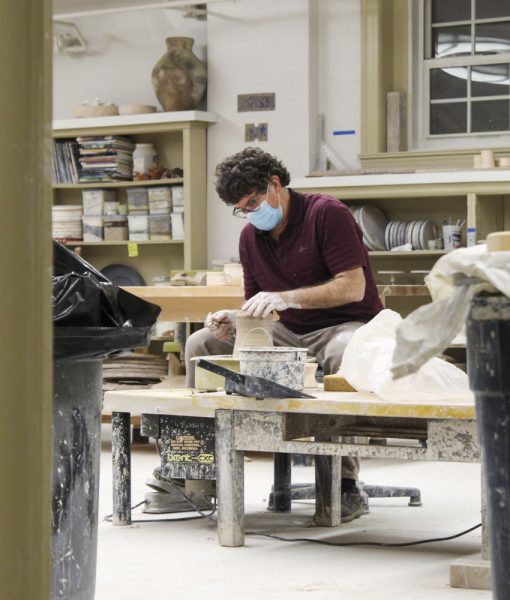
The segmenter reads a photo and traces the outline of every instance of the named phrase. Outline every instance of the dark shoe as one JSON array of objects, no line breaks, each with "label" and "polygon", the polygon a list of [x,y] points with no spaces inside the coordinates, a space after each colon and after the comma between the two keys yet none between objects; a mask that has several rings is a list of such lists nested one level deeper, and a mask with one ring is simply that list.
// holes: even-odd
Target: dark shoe
[{"label": "dark shoe", "polygon": [[341,523],[347,523],[361,516],[367,512],[366,505],[358,488],[354,487],[341,492]]}]

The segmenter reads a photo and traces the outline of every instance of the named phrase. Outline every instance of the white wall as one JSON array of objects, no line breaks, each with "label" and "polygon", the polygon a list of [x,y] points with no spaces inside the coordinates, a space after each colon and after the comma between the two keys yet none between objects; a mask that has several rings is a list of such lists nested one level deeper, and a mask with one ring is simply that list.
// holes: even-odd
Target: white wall
[{"label": "white wall", "polygon": [[[319,14],[319,112],[325,116],[324,140],[345,168],[358,168],[360,164],[358,156],[360,151],[361,81],[361,39],[360,0],[320,0],[321,10]],[[355,135],[333,135],[333,131],[355,130]]]},{"label": "white wall", "polygon": [[[317,112],[325,114],[325,142],[347,167],[358,167],[360,80],[359,66],[360,22],[358,0],[279,0],[258,0],[250,2],[217,5],[214,16],[208,18],[208,62],[209,78],[208,109],[218,114],[220,121],[209,130],[208,145],[209,190],[208,197],[208,259],[224,259],[237,256],[237,240],[243,223],[230,217],[231,208],[225,206],[214,193],[214,167],[223,158],[248,146],[244,141],[244,124],[268,122],[268,141],[253,144],[279,156],[295,178],[306,176],[315,166],[316,141],[315,136]],[[276,92],[276,110],[272,112],[237,113],[237,94],[258,92]],[[332,136],[332,130],[356,129],[356,136]]]},{"label": "white wall", "polygon": [[[208,205],[208,260],[238,256],[237,241],[243,222],[230,216],[232,209],[219,200],[214,191],[214,168],[219,161],[249,145],[244,140],[244,128],[247,123],[268,122],[268,141],[251,143],[280,157],[293,175],[308,172],[310,145],[310,112],[309,81],[311,68],[309,24],[310,9],[308,0],[255,0],[257,1],[220,4],[215,10],[215,16],[208,17],[208,70],[209,76],[208,109],[218,115],[218,123],[209,130],[208,141],[209,200]],[[276,111],[237,112],[237,94],[274,92],[276,96]]]},{"label": "white wall", "polygon": [[55,119],[71,118],[73,105],[99,97],[102,101],[119,104],[136,103],[155,105],[161,110],[151,84],[152,67],[166,51],[165,38],[175,36],[189,36],[195,39],[194,52],[203,61],[206,57],[206,23],[195,19],[183,18],[182,13],[175,10],[147,10],[78,18],[73,21],[87,42],[87,51],[82,54],[72,55],[54,54],[53,75],[53,111]]},{"label": "white wall", "polygon": [[[72,106],[86,99],[98,98],[119,104],[131,102],[157,104],[150,82],[151,68],[165,50],[164,38],[177,35],[188,35],[196,39],[194,50],[200,59],[207,58],[208,74],[207,104],[200,107],[218,115],[218,122],[210,128],[208,138],[208,260],[238,257],[237,240],[242,223],[230,215],[231,211],[219,199],[214,191],[214,168],[224,157],[245,148],[244,127],[246,123],[268,122],[268,142],[257,142],[263,149],[280,156],[294,178],[306,176],[315,166],[315,132],[317,112],[325,115],[324,141],[346,167],[358,167],[360,104],[360,0],[238,0],[230,2],[210,4],[207,22],[182,18],[178,12],[158,10],[82,18],[75,20],[89,45],[88,54],[76,57],[56,55],[54,62],[54,118],[68,118],[71,114]],[[237,113],[237,94],[276,92],[276,111]],[[355,129],[355,136],[333,136],[333,130]]]}]

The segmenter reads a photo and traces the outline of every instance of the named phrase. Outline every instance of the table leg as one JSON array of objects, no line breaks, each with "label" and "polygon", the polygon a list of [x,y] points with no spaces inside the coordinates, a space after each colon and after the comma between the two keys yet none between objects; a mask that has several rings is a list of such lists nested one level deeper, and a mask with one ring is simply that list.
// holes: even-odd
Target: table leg
[{"label": "table leg", "polygon": [[330,527],[338,526],[341,522],[341,456],[333,456],[315,455],[315,471],[316,503],[314,520],[316,525]]},{"label": "table leg", "polygon": [[131,525],[131,467],[130,444],[130,413],[120,412],[112,412],[112,458],[113,480],[113,525]]},{"label": "table leg", "polygon": [[291,471],[292,455],[287,453],[274,453],[274,481],[273,504],[273,512],[291,512]]},{"label": "table leg", "polygon": [[216,410],[215,439],[217,478],[218,520],[218,535],[220,545],[232,547],[244,545],[244,451],[234,450],[234,411],[228,410]]}]

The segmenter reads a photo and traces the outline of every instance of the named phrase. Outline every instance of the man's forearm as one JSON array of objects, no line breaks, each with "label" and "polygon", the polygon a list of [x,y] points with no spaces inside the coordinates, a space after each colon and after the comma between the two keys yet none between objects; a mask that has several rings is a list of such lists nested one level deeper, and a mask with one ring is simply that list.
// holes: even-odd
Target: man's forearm
[{"label": "man's forearm", "polygon": [[349,271],[338,275],[333,279],[321,285],[282,292],[279,293],[285,301],[292,307],[304,309],[330,308],[354,302],[358,302],[363,299],[365,292],[365,281],[363,271],[361,268],[355,272]]}]

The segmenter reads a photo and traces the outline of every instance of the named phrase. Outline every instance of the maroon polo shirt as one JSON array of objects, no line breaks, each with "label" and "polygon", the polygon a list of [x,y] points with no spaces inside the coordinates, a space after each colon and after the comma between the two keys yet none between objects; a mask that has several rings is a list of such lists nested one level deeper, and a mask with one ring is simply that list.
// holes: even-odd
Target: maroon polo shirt
[{"label": "maroon polo shirt", "polygon": [[249,223],[242,230],[239,243],[240,257],[244,274],[245,299],[249,298],[261,291],[286,291],[304,287],[316,286],[327,282],[339,273],[357,267],[363,267],[366,283],[365,297],[360,301],[326,309],[288,309],[280,313],[281,322],[294,333],[302,334],[350,321],[369,322],[382,308],[369,262],[367,250],[362,241],[362,234],[347,206],[333,196],[318,194],[302,194],[289,189],[290,197],[288,223],[278,240],[274,240],[269,233],[258,230]]}]

